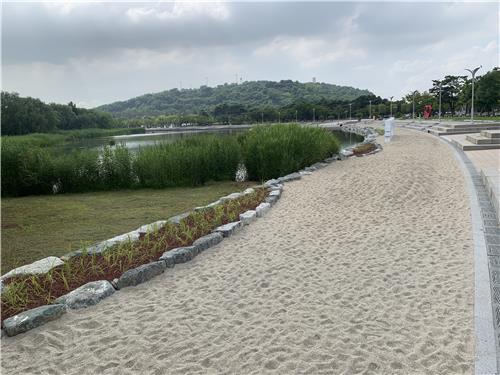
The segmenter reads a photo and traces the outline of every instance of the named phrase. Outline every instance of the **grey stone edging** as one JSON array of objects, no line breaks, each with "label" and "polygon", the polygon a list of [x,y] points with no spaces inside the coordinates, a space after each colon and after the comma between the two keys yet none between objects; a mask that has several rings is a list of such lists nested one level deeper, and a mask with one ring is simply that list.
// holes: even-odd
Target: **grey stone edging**
[{"label": "grey stone edging", "polygon": [[[230,236],[257,218],[263,217],[268,210],[280,199],[284,183],[301,179],[305,175],[320,169],[337,160],[343,160],[342,155],[335,155],[302,170],[276,179],[267,181],[263,186],[269,189],[269,193],[265,201],[259,204],[255,210],[250,210],[240,214],[240,220],[218,227],[210,234],[197,239],[191,246],[178,248],[166,251],[157,261],[141,265],[125,272],[111,283],[105,280],[88,283],[58,298],[55,304],[41,306],[21,313],[6,319],[2,323],[2,335],[13,336],[44,324],[59,317],[69,309],[77,309],[95,305],[118,290],[131,286],[136,286],[153,278],[178,264],[188,262],[205,250],[216,245],[221,242],[223,238]],[[142,234],[157,230],[168,222],[178,224],[193,212],[212,207],[230,200],[235,199],[254,192],[254,188],[248,188],[244,192],[233,193],[203,207],[197,207],[192,211],[183,213],[170,218],[142,226],[136,230],[104,241],[85,249],[81,249],[67,254],[57,259],[57,265],[61,264],[75,256],[79,256],[83,254],[100,254],[118,244],[128,241],[137,241]],[[365,137],[374,131],[357,128]],[[382,147],[377,144],[377,153]],[[370,143],[376,143],[371,138]]]},{"label": "grey stone edging", "polygon": [[128,270],[121,275],[117,280],[115,279],[113,284],[117,290],[123,289],[123,288],[131,286],[135,286],[145,282],[164,272],[166,268],[166,263],[162,260],[157,261],[141,265],[135,268]]},{"label": "grey stone edging", "polygon": [[100,280],[87,283],[72,291],[56,299],[54,304],[61,304],[65,305],[70,309],[76,309],[85,308],[97,304],[103,299],[111,295],[116,291],[114,287],[108,280]]},{"label": "grey stone edging", "polygon": [[42,325],[48,322],[56,319],[63,315],[66,311],[66,306],[61,304],[55,304],[51,305],[45,305],[23,312],[6,319],[2,323],[2,327],[8,336],[13,336],[27,331]]}]

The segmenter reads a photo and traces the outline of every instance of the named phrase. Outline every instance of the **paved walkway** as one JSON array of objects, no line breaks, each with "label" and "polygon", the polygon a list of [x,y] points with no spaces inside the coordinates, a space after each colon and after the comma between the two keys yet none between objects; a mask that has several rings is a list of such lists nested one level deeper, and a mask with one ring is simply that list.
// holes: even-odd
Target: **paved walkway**
[{"label": "paved walkway", "polygon": [[380,154],[335,163],[301,180],[286,185],[282,198],[266,216],[188,263],[180,265],[149,282],[117,293],[96,306],[67,314],[60,319],[25,334],[2,340],[2,374],[50,373],[55,374],[331,374],[447,374],[472,373],[474,360],[473,305],[473,250],[469,202],[464,177],[449,147],[430,135],[397,128],[397,136]]}]

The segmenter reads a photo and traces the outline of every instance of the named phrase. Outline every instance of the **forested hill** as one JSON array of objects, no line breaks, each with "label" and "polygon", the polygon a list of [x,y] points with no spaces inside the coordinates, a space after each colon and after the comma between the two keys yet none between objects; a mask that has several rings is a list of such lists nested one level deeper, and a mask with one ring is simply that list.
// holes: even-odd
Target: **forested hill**
[{"label": "forested hill", "polygon": [[252,81],[239,84],[228,84],[220,85],[215,88],[204,86],[198,89],[173,89],[153,94],[147,94],[124,101],[116,102],[98,107],[98,110],[108,112],[119,118],[133,118],[146,116],[190,114],[207,114],[217,112],[217,107],[230,104],[241,106],[248,110],[259,108],[276,108],[286,106],[296,102],[303,102],[314,103],[322,100],[335,101],[348,101],[353,100],[363,95],[371,95],[371,92],[350,87],[323,83],[302,83],[295,81],[288,80],[279,82],[267,81]]}]

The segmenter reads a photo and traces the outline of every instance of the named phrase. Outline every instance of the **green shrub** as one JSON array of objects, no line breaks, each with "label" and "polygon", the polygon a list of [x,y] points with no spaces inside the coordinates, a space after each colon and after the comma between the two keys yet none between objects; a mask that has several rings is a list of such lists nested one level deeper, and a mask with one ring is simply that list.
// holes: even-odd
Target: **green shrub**
[{"label": "green shrub", "polygon": [[321,160],[339,151],[340,145],[335,136],[330,132],[324,129],[318,128],[302,127],[298,125],[265,125],[252,128],[241,139],[243,147],[244,162],[251,180],[261,181],[289,174]]}]

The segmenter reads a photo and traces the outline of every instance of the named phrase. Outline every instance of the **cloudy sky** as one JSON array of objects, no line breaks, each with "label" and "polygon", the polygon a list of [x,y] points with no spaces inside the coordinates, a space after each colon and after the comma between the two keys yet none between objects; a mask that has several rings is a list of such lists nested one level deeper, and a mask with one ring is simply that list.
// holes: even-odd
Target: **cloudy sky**
[{"label": "cloudy sky", "polygon": [[438,79],[447,74],[465,74],[464,68],[483,65],[483,72],[499,65],[499,5],[495,2],[484,3],[384,2],[276,2],[272,3],[256,2],[186,2],[28,3],[13,2],[2,4],[2,89],[55,102],[74,102],[89,107],[176,87],[195,88],[208,82],[209,86],[242,80],[273,80],[290,79],[305,82],[315,77],[319,81],[368,89],[383,97],[399,97],[413,89],[424,90],[430,87],[432,79]]}]

